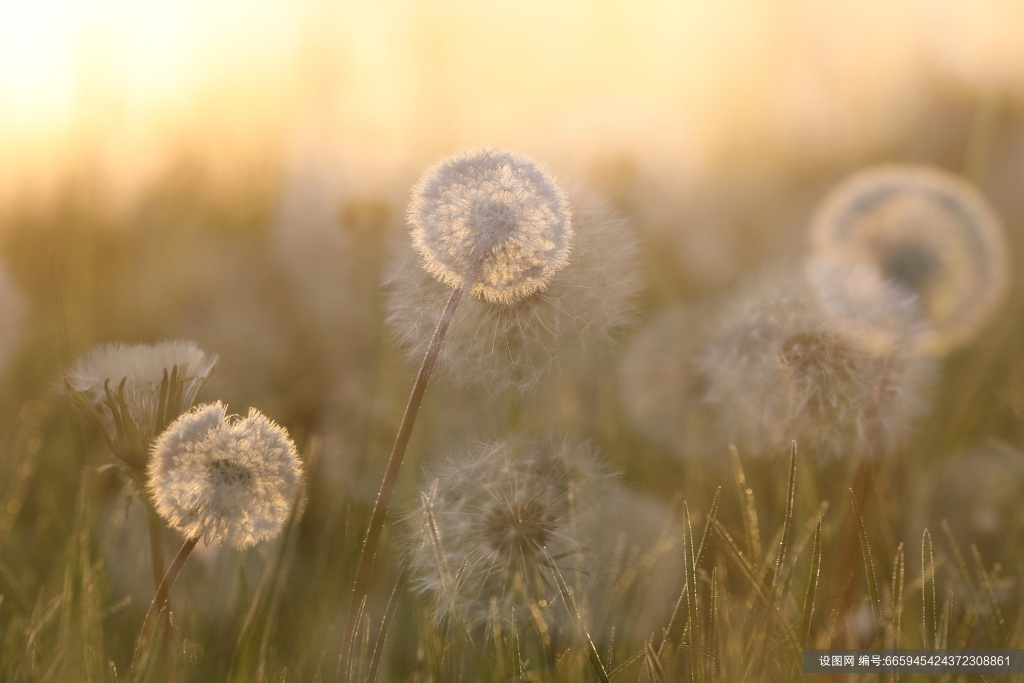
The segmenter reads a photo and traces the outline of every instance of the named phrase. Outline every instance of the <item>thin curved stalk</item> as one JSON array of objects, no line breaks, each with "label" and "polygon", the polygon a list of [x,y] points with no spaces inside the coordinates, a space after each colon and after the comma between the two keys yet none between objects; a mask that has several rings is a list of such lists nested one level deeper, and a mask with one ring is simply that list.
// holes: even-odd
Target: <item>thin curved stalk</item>
[{"label": "thin curved stalk", "polygon": [[341,651],[338,664],[337,675],[339,682],[348,679],[352,647],[355,634],[358,607],[365,599],[369,580],[378,545],[398,475],[427,385],[437,360],[441,346],[462,295],[462,287],[457,287],[453,291],[436,327],[413,386],[375,504],[361,552],[342,636]]},{"label": "thin curved stalk", "polygon": [[131,667],[131,674],[135,676],[139,657],[146,640],[147,633],[152,623],[166,608],[170,588],[188,557],[200,539],[198,535],[186,540],[171,564],[160,583],[146,616],[136,644]]}]

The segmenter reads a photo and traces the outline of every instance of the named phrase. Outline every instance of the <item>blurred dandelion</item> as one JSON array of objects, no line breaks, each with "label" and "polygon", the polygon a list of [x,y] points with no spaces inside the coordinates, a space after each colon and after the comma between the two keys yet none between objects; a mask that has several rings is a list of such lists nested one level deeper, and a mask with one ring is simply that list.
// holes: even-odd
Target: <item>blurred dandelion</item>
[{"label": "blurred dandelion", "polygon": [[453,457],[432,476],[431,482],[421,495],[421,508],[411,517],[415,527],[405,555],[415,590],[432,597],[437,621],[452,619],[472,630],[498,621],[504,625],[521,626],[531,622],[544,629],[565,625],[566,610],[552,608],[559,595],[554,572],[579,578],[585,584],[576,586],[576,595],[587,595],[604,565],[597,551],[609,518],[601,516],[609,506],[617,477],[597,460],[593,446],[561,436],[549,435],[541,437],[519,436],[496,442],[479,444]]},{"label": "blurred dandelion", "polygon": [[[919,298],[920,313],[929,324],[908,342],[937,353],[963,344],[975,336],[1001,302],[1006,291],[1008,276],[1007,250],[1000,222],[984,198],[962,180],[933,168],[914,166],[889,166],[865,171],[840,184],[826,199],[814,219],[812,229],[815,268],[826,272],[833,269],[873,269],[879,278]],[[840,317],[857,306],[855,300],[864,290],[847,294],[840,288],[831,288],[822,303]]]},{"label": "blurred dandelion", "polygon": [[660,634],[670,621],[675,602],[664,597],[678,594],[686,574],[684,551],[684,527],[677,512],[656,497],[624,487],[616,487],[611,498],[603,507],[615,510],[615,525],[599,530],[600,542],[599,551],[595,554],[607,568],[608,579],[599,585],[591,601],[591,612],[600,625],[593,630],[598,633],[614,633],[618,642],[646,642],[655,634]]},{"label": "blurred dandelion", "polygon": [[191,408],[217,361],[217,356],[207,354],[191,341],[165,341],[154,344],[128,345],[117,343],[96,347],[78,360],[65,376],[65,386],[73,400],[92,421],[100,425],[114,453],[132,468],[141,469],[146,466],[150,444],[156,435],[178,416]]},{"label": "blurred dandelion", "polygon": [[189,538],[198,537],[213,543],[226,543],[241,549],[278,536],[300,491],[303,470],[295,447],[286,430],[252,408],[246,418],[228,417],[224,404],[217,402],[199,406],[176,420],[155,442],[148,470],[150,495],[157,511],[168,523]]},{"label": "blurred dandelion", "polygon": [[1004,552],[1013,552],[1024,543],[1024,509],[1020,504],[1024,491],[1024,454],[1007,444],[992,440],[931,464],[915,482],[915,514],[908,517],[908,531],[913,532],[922,528],[940,529],[946,523],[954,539],[964,551],[974,545],[986,563],[1005,562]]},{"label": "blurred dandelion", "polygon": [[703,407],[704,378],[696,360],[700,347],[702,315],[690,308],[677,307],[662,312],[637,332],[627,346],[619,368],[620,395],[623,407],[633,427],[649,439],[676,455],[692,456],[696,450],[703,452],[706,442],[706,417]]},{"label": "blurred dandelion", "polygon": [[[635,298],[642,285],[637,260],[637,242],[627,223],[602,200],[586,192],[573,192],[572,199],[575,246],[568,264],[553,277],[547,289],[524,299],[503,305],[477,300],[464,301],[459,317],[453,321],[439,358],[439,371],[456,386],[475,389],[492,398],[508,394],[523,395],[548,379],[599,361],[602,353],[615,346],[616,333],[632,322]],[[421,358],[426,350],[431,331],[441,312],[446,288],[414,264],[415,252],[405,244],[396,245],[394,263],[387,278],[389,323],[410,358]]]},{"label": "blurred dandelion", "polygon": [[505,304],[520,300],[546,287],[554,273],[567,263],[573,236],[568,199],[551,175],[537,163],[518,153],[492,148],[465,151],[450,157],[428,170],[413,191],[407,215],[412,229],[412,240],[426,270],[435,278],[451,287],[467,289],[472,297]]},{"label": "blurred dandelion", "polygon": [[724,307],[697,363],[707,382],[703,399],[714,409],[720,428],[742,448],[758,453],[766,447],[783,448],[794,438],[805,452],[822,457],[852,455],[863,436],[865,414],[873,417],[873,452],[900,442],[928,406],[928,393],[935,368],[933,361],[911,350],[895,350],[884,358],[873,355],[851,334],[825,316],[800,273],[765,273],[750,283]]},{"label": "blurred dandelion", "polygon": [[843,329],[851,338],[868,351],[880,355],[885,355],[901,347],[916,346],[915,341],[934,336],[934,327],[925,316],[918,295],[887,279],[872,265],[845,258],[812,255],[805,264],[805,273],[813,293],[824,314],[829,317],[834,325]]}]

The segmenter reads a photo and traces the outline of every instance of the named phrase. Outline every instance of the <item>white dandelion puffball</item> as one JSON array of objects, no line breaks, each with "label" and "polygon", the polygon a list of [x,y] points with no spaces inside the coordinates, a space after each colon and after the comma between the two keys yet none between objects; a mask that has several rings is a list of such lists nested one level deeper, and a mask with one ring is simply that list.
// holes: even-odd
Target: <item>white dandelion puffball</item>
[{"label": "white dandelion puffball", "polygon": [[149,493],[158,513],[172,526],[190,538],[197,537],[219,544],[226,543],[241,549],[278,536],[301,489],[302,466],[288,432],[253,408],[245,418],[228,416],[224,404],[217,402],[198,406],[172,423],[154,444],[148,470]]},{"label": "white dandelion puffball", "polygon": [[552,276],[567,263],[573,237],[569,203],[566,195],[547,171],[529,158],[514,152],[492,148],[465,151],[445,159],[428,170],[413,190],[407,213],[413,243],[427,271],[435,278],[451,287],[465,287],[471,296],[495,303],[506,304],[523,299],[546,287]]},{"label": "white dandelion puffball", "polygon": [[[111,434],[119,434],[114,424],[113,406],[108,405],[108,392],[123,402],[139,434],[143,448],[147,448],[158,431],[162,430],[170,420],[191,408],[219,358],[214,354],[208,354],[191,341],[172,340],[149,344],[128,345],[120,343],[107,344],[95,348],[77,360],[64,378],[71,391],[78,392],[91,403]],[[135,458],[136,454],[121,452],[122,457]]]},{"label": "white dandelion puffball", "polygon": [[[439,374],[460,388],[476,390],[491,399],[507,395],[521,396],[561,374],[595,371],[608,351],[616,347],[619,334],[633,322],[636,297],[642,287],[636,238],[627,222],[613,212],[605,202],[585,192],[573,192],[572,201],[576,243],[567,266],[554,275],[546,291],[500,307],[477,298],[464,301],[452,322],[439,357]],[[391,267],[386,278],[388,323],[411,362],[421,361],[445,304],[446,286],[415,265],[415,252],[405,239],[394,246]]]},{"label": "white dandelion puffball", "polygon": [[[601,570],[599,546],[610,528],[610,491],[614,489],[616,477],[597,462],[592,445],[557,436],[538,437],[517,436],[507,440],[479,445],[452,458],[428,480],[420,508],[413,516],[414,531],[405,556],[415,589],[432,597],[438,623],[451,619],[471,629],[496,622],[511,625],[535,624],[539,617],[550,626],[566,623],[567,613],[559,598],[555,565],[577,595],[587,594]],[[579,580],[590,585],[572,585]]]},{"label": "white dandelion puffball", "polygon": [[[1002,301],[1007,288],[1009,268],[1003,227],[986,200],[970,186],[955,176],[926,166],[884,166],[862,172],[843,182],[829,195],[813,220],[811,235],[813,249],[820,268],[846,268],[849,261],[874,269],[887,281],[918,297],[928,331],[908,341],[928,351],[943,352],[972,340]],[[837,292],[823,299],[823,305],[848,308],[848,298]]]},{"label": "white dandelion puffball", "polygon": [[704,400],[715,414],[720,429],[744,452],[786,451],[791,440],[796,440],[802,451],[816,457],[853,456],[864,426],[863,417],[876,414],[883,447],[893,447],[903,441],[918,417],[927,411],[936,362],[911,348],[895,348],[885,356],[877,356],[848,331],[824,314],[798,268],[789,272],[767,272],[750,282],[722,307],[715,327],[709,334],[697,362],[705,381]]}]

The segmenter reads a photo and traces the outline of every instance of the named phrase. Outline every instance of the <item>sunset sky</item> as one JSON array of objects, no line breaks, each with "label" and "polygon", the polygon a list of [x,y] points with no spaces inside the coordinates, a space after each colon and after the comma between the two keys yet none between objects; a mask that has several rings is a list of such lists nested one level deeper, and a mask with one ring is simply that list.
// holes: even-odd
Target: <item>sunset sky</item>
[{"label": "sunset sky", "polygon": [[71,177],[87,175],[104,191],[130,195],[143,191],[168,165],[183,156],[202,159],[212,173],[231,173],[293,153],[327,156],[371,179],[468,145],[498,143],[578,165],[621,154],[641,163],[697,174],[738,149],[783,149],[793,146],[839,155],[862,147],[912,121],[924,95],[935,87],[1020,100],[1024,95],[1023,4],[1011,0],[705,1],[660,2],[655,0],[486,3],[470,0],[353,2],[250,0],[38,0],[32,3],[1,0],[0,21],[0,200],[44,194]]}]

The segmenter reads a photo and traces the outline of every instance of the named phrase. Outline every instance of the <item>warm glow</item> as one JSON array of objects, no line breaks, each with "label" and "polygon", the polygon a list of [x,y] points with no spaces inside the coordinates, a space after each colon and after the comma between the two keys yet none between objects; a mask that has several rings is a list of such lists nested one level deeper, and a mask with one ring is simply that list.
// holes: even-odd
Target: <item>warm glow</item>
[{"label": "warm glow", "polygon": [[4,0],[0,7],[0,143],[6,163],[0,173],[0,195],[54,183],[73,169],[97,167],[113,186],[131,188],[182,151],[228,165],[295,143],[386,166],[414,155],[419,161],[463,145],[494,142],[584,159],[622,153],[689,166],[704,164],[722,151],[793,144],[841,150],[863,145],[912,114],[918,96],[934,77],[1002,90],[1024,77],[1024,59],[1014,27],[1024,25],[1024,5],[996,0],[892,3],[888,1],[663,2],[659,0],[487,3],[466,0],[378,2],[195,0]]}]

